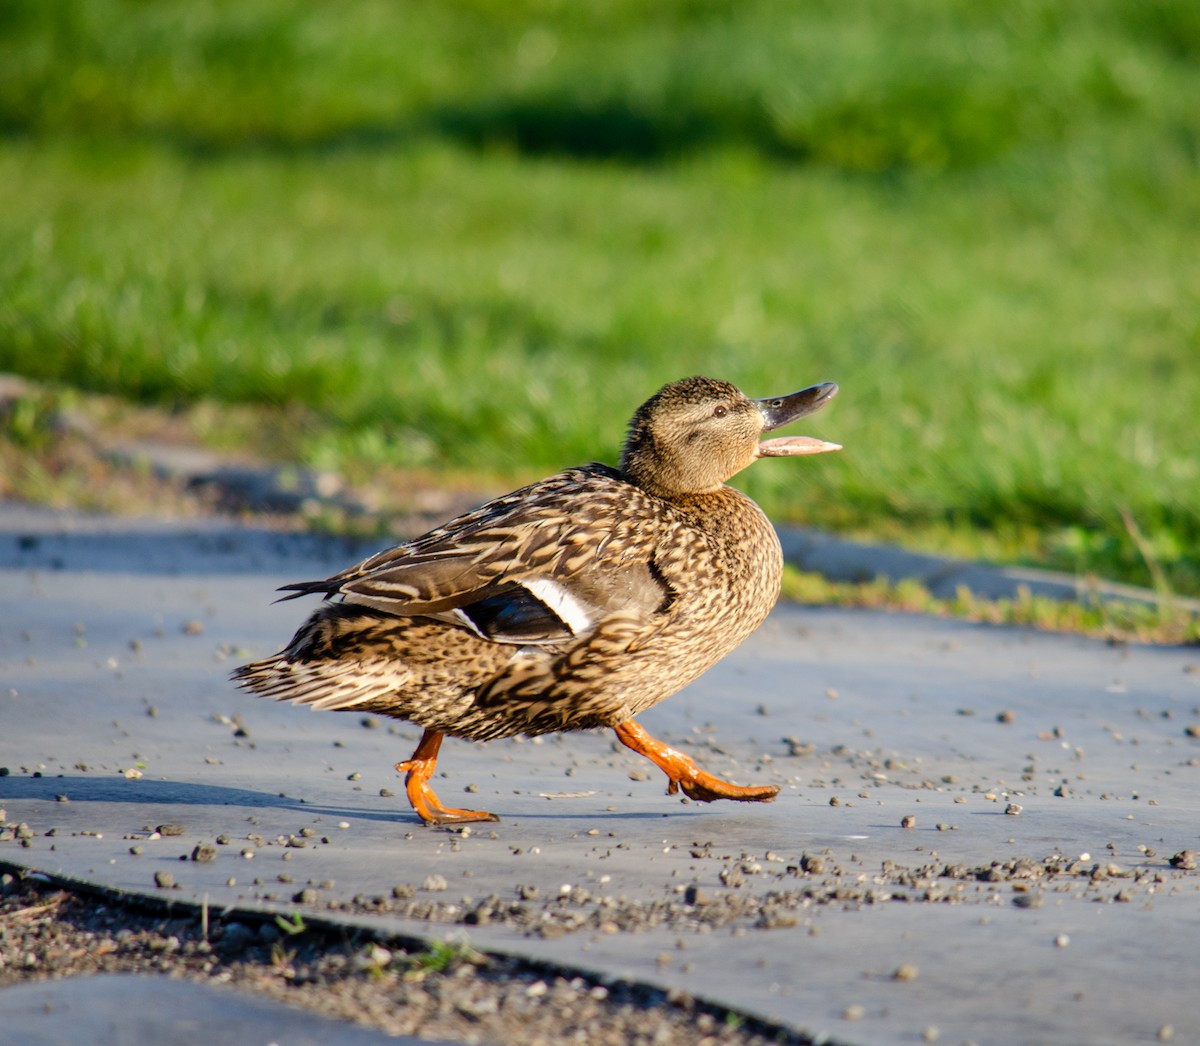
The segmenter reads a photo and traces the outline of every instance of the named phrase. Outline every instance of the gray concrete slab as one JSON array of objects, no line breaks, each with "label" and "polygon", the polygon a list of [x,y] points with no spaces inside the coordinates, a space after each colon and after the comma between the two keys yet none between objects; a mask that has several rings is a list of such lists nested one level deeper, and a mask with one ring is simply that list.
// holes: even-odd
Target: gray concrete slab
[{"label": "gray concrete slab", "polygon": [[426,1040],[390,1036],[230,989],[159,976],[111,974],[23,984],[0,989],[0,1042],[30,1046],[62,1046],[86,1043],[90,1046],[133,1046],[156,1043],[178,1046],[252,1046],[285,1043],[289,1046],[324,1046],[332,1041],[350,1046],[426,1046]]},{"label": "gray concrete slab", "polygon": [[[445,800],[496,810],[503,821],[458,833],[421,827],[409,811],[392,764],[409,753],[418,732],[406,725],[273,704],[234,691],[225,676],[241,658],[268,653],[289,637],[305,608],[268,602],[276,584],[322,574],[354,558],[344,548],[229,530],[190,537],[167,525],[54,537],[0,517],[0,760],[0,804],[29,837],[0,843],[0,860],[108,888],[227,911],[275,911],[429,937],[466,932],[476,946],[544,959],[611,976],[679,988],[815,1035],[862,1043],[916,1043],[937,1027],[940,1043],[1154,1043],[1169,1025],[1177,1042],[1200,1042],[1200,1003],[1193,946],[1200,921],[1200,874],[1169,862],[1179,851],[1200,849],[1200,744],[1185,729],[1200,722],[1200,651],[1135,647],[900,615],[779,607],[756,636],[706,677],[642,718],[649,731],[691,752],[705,768],[744,783],[777,781],[784,791],[773,805],[696,804],[665,796],[660,773],[598,732],[443,749],[438,787]],[[215,844],[215,860],[190,859],[202,843]],[[155,872],[170,872],[176,887],[156,887]]]}]

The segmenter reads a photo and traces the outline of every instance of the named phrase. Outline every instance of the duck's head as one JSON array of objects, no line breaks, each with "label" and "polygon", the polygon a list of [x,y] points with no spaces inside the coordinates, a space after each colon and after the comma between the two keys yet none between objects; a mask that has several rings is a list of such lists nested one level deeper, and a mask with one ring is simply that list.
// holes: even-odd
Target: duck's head
[{"label": "duck's head", "polygon": [[762,432],[773,430],[816,411],[839,390],[835,383],[822,383],[785,396],[752,400],[729,382],[703,377],[691,377],[667,385],[641,406],[632,418],[621,461],[621,471],[631,480],[650,492],[667,497],[713,491],[759,457],[816,454],[840,449],[839,445],[808,437],[791,437],[761,440]]}]

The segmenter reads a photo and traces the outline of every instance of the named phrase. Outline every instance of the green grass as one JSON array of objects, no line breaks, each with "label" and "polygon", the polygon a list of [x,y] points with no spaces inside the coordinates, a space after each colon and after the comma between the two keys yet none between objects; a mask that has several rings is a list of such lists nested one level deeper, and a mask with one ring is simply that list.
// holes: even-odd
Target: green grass
[{"label": "green grass", "polygon": [[700,371],[732,379],[757,396],[837,379],[843,395],[804,430],[846,444],[844,453],[804,462],[762,462],[740,480],[777,518],[967,555],[1041,563],[1200,593],[1200,250],[1200,7],[1189,0],[1028,0],[993,6],[950,0],[719,4],[700,0],[642,3],[337,3],[0,0],[0,253],[0,370],[167,406],[207,401],[305,409],[304,458],[360,476],[382,466],[482,473],[498,484],[592,458],[612,461],[630,411],[662,382]]},{"label": "green grass", "polygon": [[952,598],[934,596],[921,582],[911,578],[893,582],[883,578],[854,582],[834,582],[816,573],[803,572],[788,566],[784,572],[783,597],[795,602],[915,613],[957,618],[990,624],[1020,626],[1046,631],[1091,635],[1116,643],[1129,642],[1200,645],[1200,617],[1192,606],[1182,606],[1168,598],[1148,603],[1093,596],[1072,600],[1061,600],[1033,594],[1023,585],[1012,598],[983,598],[962,587]]}]

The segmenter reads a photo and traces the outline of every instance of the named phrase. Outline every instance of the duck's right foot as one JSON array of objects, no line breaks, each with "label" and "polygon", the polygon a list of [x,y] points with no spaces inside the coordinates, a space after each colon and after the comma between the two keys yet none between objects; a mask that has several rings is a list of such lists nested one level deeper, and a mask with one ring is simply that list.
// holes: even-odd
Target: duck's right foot
[{"label": "duck's right foot", "polygon": [[668,794],[676,794],[679,790],[695,801],[710,802],[720,799],[739,801],[770,802],[778,795],[779,788],[773,785],[741,786],[727,782],[700,769],[691,758],[652,737],[631,718],[614,728],[617,738],[629,748],[648,758],[663,770],[669,779]]}]

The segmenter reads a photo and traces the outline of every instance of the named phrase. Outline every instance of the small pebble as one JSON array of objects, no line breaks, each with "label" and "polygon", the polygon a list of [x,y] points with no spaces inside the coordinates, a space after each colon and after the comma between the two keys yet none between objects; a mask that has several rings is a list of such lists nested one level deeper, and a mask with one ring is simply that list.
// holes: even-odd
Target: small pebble
[{"label": "small pebble", "polygon": [[217,855],[217,847],[213,844],[203,843],[197,845],[191,853],[191,860],[198,863],[208,863],[216,859]]},{"label": "small pebble", "polygon": [[916,980],[919,975],[919,969],[916,964],[910,963],[903,963],[894,970],[892,974],[892,979],[896,981],[905,982],[911,982]]},{"label": "small pebble", "polygon": [[182,823],[166,823],[157,826],[155,830],[162,836],[166,837],[171,836],[181,836],[186,831]]},{"label": "small pebble", "polygon": [[844,1009],[842,1016],[844,1020],[851,1021],[857,1021],[862,1019],[866,1016],[866,1011],[864,1006],[860,1004],[851,1004]]},{"label": "small pebble", "polygon": [[917,822],[915,815],[905,815],[900,822],[901,827],[907,829],[914,828]]},{"label": "small pebble", "polygon": [[1197,855],[1195,851],[1191,850],[1183,850],[1172,856],[1169,860],[1170,866],[1183,870],[1195,870],[1197,867]]},{"label": "small pebble", "polygon": [[155,871],[154,880],[156,886],[163,889],[168,889],[173,888],[176,884],[175,878],[169,871]]}]

